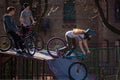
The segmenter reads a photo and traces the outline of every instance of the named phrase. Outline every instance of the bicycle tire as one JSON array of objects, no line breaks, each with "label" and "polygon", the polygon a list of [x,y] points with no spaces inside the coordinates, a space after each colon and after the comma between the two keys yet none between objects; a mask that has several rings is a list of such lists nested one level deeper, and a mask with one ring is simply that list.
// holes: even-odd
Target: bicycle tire
[{"label": "bicycle tire", "polygon": [[[57,38],[55,37],[49,40],[47,44],[47,51],[49,55],[52,56],[53,58],[58,58],[58,57],[61,57],[58,55],[57,51],[56,51],[59,46],[61,48],[66,46],[66,42],[62,39],[61,38]],[[59,41],[59,44],[58,44],[54,46],[54,44],[51,43],[54,43],[55,41]],[[50,46],[52,45],[52,48]],[[53,50],[54,47],[54,50]],[[61,44],[59,45],[59,44]],[[61,47],[60,46],[61,46]],[[63,56],[63,55],[62,55]]]},{"label": "bicycle tire", "polygon": [[26,44],[27,53],[31,56],[33,56],[35,54],[36,50],[34,39],[31,37],[27,39]]},{"label": "bicycle tire", "polygon": [[41,36],[37,33],[33,33],[33,35],[36,47],[37,50],[42,50],[44,47],[44,41],[42,37],[43,36]]},{"label": "bicycle tire", "polygon": [[[68,73],[70,80],[85,80],[87,76],[87,70],[86,65],[80,62],[76,62],[72,63],[68,69]],[[84,74],[80,74],[79,77],[80,78],[81,75],[82,77],[81,79],[75,79],[76,78],[77,78],[76,75],[74,79],[73,75],[74,74],[75,75],[75,73],[78,77],[77,71],[75,72],[77,73],[71,72],[72,68],[73,68],[78,65],[80,65],[81,68],[81,65],[83,69],[81,70],[85,71]],[[72,74],[72,73],[73,73],[73,74]]]},{"label": "bicycle tire", "polygon": [[[12,47],[12,40],[7,36],[0,36],[0,42],[1,40],[0,45],[0,51],[5,52],[11,49]],[[5,47],[6,47],[6,48],[5,49]]]}]

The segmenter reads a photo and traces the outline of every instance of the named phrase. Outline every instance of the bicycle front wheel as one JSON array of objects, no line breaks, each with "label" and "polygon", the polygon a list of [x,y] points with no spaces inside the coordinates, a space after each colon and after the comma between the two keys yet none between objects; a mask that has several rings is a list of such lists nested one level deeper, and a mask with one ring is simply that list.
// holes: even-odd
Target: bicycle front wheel
[{"label": "bicycle front wheel", "polygon": [[28,38],[26,44],[27,52],[32,56],[35,54],[36,50],[35,43],[33,38],[29,38],[29,40]]},{"label": "bicycle front wheel", "polygon": [[87,69],[85,65],[85,64],[79,62],[75,62],[71,64],[68,70],[69,78],[72,80],[85,80],[87,76]]},{"label": "bicycle front wheel", "polygon": [[42,37],[42,35],[41,37],[38,33],[34,33],[33,36],[33,37],[35,44],[37,50],[42,50],[44,47],[44,41]]},{"label": "bicycle front wheel", "polygon": [[57,58],[64,55],[63,54],[62,51],[60,54],[58,53],[59,49],[65,47],[66,45],[65,41],[63,39],[59,38],[53,38],[49,40],[47,44],[47,50],[50,55],[54,58]]},{"label": "bicycle front wheel", "polygon": [[12,44],[12,40],[7,36],[0,36],[0,50],[4,52],[9,50],[10,48],[11,50]]}]

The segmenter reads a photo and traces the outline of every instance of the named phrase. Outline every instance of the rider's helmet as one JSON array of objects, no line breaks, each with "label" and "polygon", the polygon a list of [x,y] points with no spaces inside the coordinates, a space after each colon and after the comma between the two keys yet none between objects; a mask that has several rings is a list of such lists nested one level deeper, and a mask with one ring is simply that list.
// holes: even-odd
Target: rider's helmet
[{"label": "rider's helmet", "polygon": [[28,3],[24,3],[23,6],[24,9],[29,6],[31,5]]},{"label": "rider's helmet", "polygon": [[91,38],[91,36],[95,36],[96,34],[96,32],[95,31],[91,29],[87,29],[85,32],[85,39],[86,39],[90,40]]},{"label": "rider's helmet", "polygon": [[84,32],[87,34],[94,36],[96,35],[96,32],[95,31],[91,29],[88,29]]}]

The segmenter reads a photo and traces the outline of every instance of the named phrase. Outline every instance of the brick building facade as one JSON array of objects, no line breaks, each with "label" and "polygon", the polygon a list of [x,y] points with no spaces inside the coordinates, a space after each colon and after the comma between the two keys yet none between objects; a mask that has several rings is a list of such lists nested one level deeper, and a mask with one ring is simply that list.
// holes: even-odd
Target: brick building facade
[{"label": "brick building facade", "polygon": [[[116,78],[112,78],[111,75],[114,77],[113,75],[117,75],[113,73],[115,73],[116,69],[120,68],[118,64],[120,61],[117,60],[119,60],[119,56],[118,55],[120,51],[119,49],[117,49],[120,44],[120,35],[114,33],[106,27],[103,23],[97,8],[94,2],[94,0],[69,0],[74,2],[72,3],[67,5],[73,5],[70,8],[74,8],[72,13],[71,11],[71,13],[67,10],[71,15],[72,17],[71,17],[67,20],[66,16],[65,18],[65,9],[66,3],[65,1],[70,1],[68,0],[48,0],[47,6],[48,6],[46,13],[44,18],[49,20],[50,25],[49,23],[50,28],[48,30],[46,35],[40,32],[42,34],[45,41],[46,42],[53,36],[60,37],[64,38],[64,35],[66,31],[70,30],[75,27],[78,27],[84,29],[91,28],[95,30],[97,34],[97,36],[96,36],[89,42],[90,46],[96,47],[100,46],[104,47],[115,46],[117,46],[112,49],[110,48],[105,49],[101,49],[97,48],[97,50],[93,50],[93,51],[88,57],[88,63],[87,65],[91,67],[90,72],[94,72],[92,69],[94,69],[93,66],[97,66],[95,65],[99,66],[94,68],[101,70],[96,73],[100,72],[99,76],[102,77],[101,80],[105,79],[108,80],[113,80]],[[117,1],[119,2],[120,0],[112,0],[108,0],[108,3],[104,2],[107,0],[100,0],[101,7],[102,7],[106,18],[108,22],[120,30],[119,9],[120,9],[118,6],[116,9],[116,2]],[[8,6],[15,6],[16,8],[15,22],[19,25],[19,18],[21,7],[19,0],[0,0],[0,31],[0,35],[5,34],[3,26],[3,22],[2,17],[5,12],[5,10],[7,7]],[[44,10],[45,3],[42,3],[46,0],[22,0],[25,1],[32,1],[34,2],[32,7],[34,6],[35,8],[35,4],[38,4],[34,1],[41,1],[41,4],[40,5],[36,11],[37,11],[37,15],[33,15],[36,16],[38,16],[45,11]],[[23,59],[26,61],[23,63],[27,64],[24,66],[28,65],[27,61],[31,61]],[[22,63],[24,61],[20,58],[22,57],[19,57],[18,60],[21,59],[22,62],[18,61],[19,62]],[[104,65],[105,67],[107,63],[108,66],[106,67],[104,69]],[[2,55],[1,59],[5,59]],[[111,78],[103,78],[109,76]],[[38,62],[35,62],[36,65],[38,65]],[[109,74],[105,73],[108,71]],[[70,7],[67,7],[67,9],[69,8]],[[72,15],[76,15],[74,16],[73,17]],[[19,64],[21,65],[20,67],[23,65]],[[117,4],[118,5],[120,5],[120,4]],[[118,13],[115,12],[117,11]],[[69,20],[70,18],[70,22]],[[27,74],[26,72],[25,74]],[[47,16],[48,15],[50,16]],[[27,68],[26,69],[27,71]]]},{"label": "brick building facade", "polygon": [[[65,12],[65,7],[66,1],[69,1],[69,0],[48,0],[48,7],[46,12],[45,17],[46,18],[50,20],[50,28],[47,32],[47,35],[43,35],[46,42],[50,37],[51,39],[51,36],[64,37],[65,32],[72,29],[72,28],[77,27],[84,29],[91,28],[95,30],[97,34],[97,36],[89,42],[91,43],[95,43],[95,46],[103,46],[100,44],[96,44],[99,43],[114,43],[115,41],[120,39],[120,35],[114,33],[110,30],[103,24],[99,15],[99,13],[96,6],[94,2],[94,0],[70,0],[71,1],[73,1],[74,9],[75,20],[71,22],[71,21],[66,22],[65,20],[64,22]],[[120,20],[116,21],[115,14],[115,1],[117,0],[109,0],[107,4],[108,4],[107,8],[106,5],[105,0],[100,0],[101,5],[106,16],[106,19],[107,17],[109,23],[115,26],[116,26],[117,29],[120,29]],[[19,0],[0,0],[0,21],[1,29],[0,34],[2,34],[4,33],[3,26],[2,16],[5,12],[6,7],[11,5],[16,7],[17,10],[16,11],[15,19],[17,24],[19,24],[19,18],[21,7]],[[44,3],[41,3],[41,7],[39,9],[41,13],[42,11],[42,9],[45,4]],[[50,11],[52,11],[50,15],[48,16],[47,16]],[[24,0],[27,1],[31,1],[33,0]],[[43,0],[41,0],[41,2],[45,1]],[[37,1],[38,0],[33,1],[33,2]],[[53,11],[51,10],[53,7]]]}]

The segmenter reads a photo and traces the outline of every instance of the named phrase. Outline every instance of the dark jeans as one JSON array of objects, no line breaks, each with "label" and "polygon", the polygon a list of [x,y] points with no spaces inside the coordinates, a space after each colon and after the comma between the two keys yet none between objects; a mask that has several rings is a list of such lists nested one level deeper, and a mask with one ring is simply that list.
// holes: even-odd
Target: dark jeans
[{"label": "dark jeans", "polygon": [[22,33],[25,38],[25,34],[26,35],[28,31],[26,27],[22,26]]},{"label": "dark jeans", "polygon": [[24,47],[23,42],[20,37],[21,36],[17,36],[19,35],[15,33],[16,32],[11,31],[7,33],[11,35],[10,36],[13,38],[15,44],[15,48],[18,49],[24,50],[25,46]]},{"label": "dark jeans", "polygon": [[22,30],[23,38],[25,38],[26,34],[30,31],[32,31],[32,27],[30,26],[24,26],[26,27],[22,26]]},{"label": "dark jeans", "polygon": [[[64,47],[59,50],[65,53],[67,52],[65,51],[71,50],[76,48],[76,42],[75,38],[71,38],[67,36],[66,35],[67,46]],[[67,54],[70,55],[72,53]]]}]

